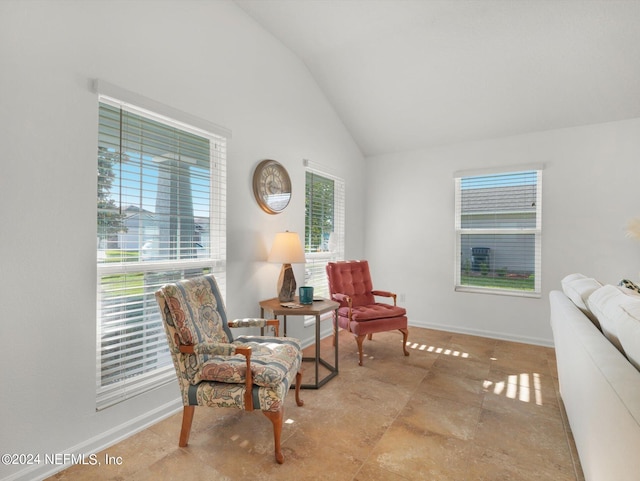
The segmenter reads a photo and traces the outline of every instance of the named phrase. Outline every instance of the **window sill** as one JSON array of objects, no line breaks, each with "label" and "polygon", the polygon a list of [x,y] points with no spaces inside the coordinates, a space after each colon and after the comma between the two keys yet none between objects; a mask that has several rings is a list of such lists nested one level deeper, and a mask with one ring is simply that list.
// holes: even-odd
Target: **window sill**
[{"label": "window sill", "polygon": [[541,298],[542,296],[541,292],[530,291],[514,290],[493,288],[483,288],[468,286],[463,286],[457,285],[454,290],[457,292],[463,292],[496,295],[516,297],[537,298]]}]

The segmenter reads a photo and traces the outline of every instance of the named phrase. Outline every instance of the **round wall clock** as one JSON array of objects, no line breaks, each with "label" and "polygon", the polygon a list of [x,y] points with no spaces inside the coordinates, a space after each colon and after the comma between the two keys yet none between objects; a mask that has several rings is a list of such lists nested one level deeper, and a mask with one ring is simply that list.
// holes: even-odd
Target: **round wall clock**
[{"label": "round wall clock", "polygon": [[259,163],[254,172],[253,179],[253,189],[256,200],[260,207],[266,212],[272,214],[277,214],[283,211],[289,203],[291,196],[291,182],[286,169],[278,162],[274,160],[264,160]]}]

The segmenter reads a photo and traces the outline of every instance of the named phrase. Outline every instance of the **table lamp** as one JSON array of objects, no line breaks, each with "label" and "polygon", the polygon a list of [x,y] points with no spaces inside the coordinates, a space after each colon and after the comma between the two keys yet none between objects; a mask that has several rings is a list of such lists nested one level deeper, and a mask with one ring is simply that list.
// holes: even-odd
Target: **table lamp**
[{"label": "table lamp", "polygon": [[278,298],[280,302],[290,302],[294,300],[296,291],[296,283],[294,274],[291,263],[305,263],[305,257],[301,242],[297,233],[288,231],[276,234],[268,259],[269,262],[278,263],[282,263],[282,268],[279,277],[277,286]]}]

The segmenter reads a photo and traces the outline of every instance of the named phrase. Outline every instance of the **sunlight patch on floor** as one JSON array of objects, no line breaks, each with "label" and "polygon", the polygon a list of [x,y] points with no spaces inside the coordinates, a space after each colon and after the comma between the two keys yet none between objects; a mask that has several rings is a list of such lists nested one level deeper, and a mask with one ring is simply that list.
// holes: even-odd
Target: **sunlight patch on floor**
[{"label": "sunlight patch on floor", "polygon": [[409,349],[435,353],[439,354],[443,354],[449,356],[465,358],[469,357],[468,353],[450,349],[446,348],[438,347],[431,345],[407,342],[406,344]]},{"label": "sunlight patch on floor", "polygon": [[504,395],[505,397],[523,402],[535,402],[536,405],[542,405],[542,396],[541,389],[540,374],[536,373],[521,373],[519,374],[509,375],[505,381],[493,382],[486,379],[483,383],[483,388],[487,391],[491,391],[497,395]]}]

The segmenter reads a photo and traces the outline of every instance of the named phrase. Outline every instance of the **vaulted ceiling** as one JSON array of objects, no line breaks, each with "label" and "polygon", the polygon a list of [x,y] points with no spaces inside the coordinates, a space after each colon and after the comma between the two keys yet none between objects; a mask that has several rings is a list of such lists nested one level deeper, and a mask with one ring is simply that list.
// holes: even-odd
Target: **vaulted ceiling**
[{"label": "vaulted ceiling", "polygon": [[523,133],[640,117],[640,0],[235,0],[237,4],[302,60],[366,156]]}]

